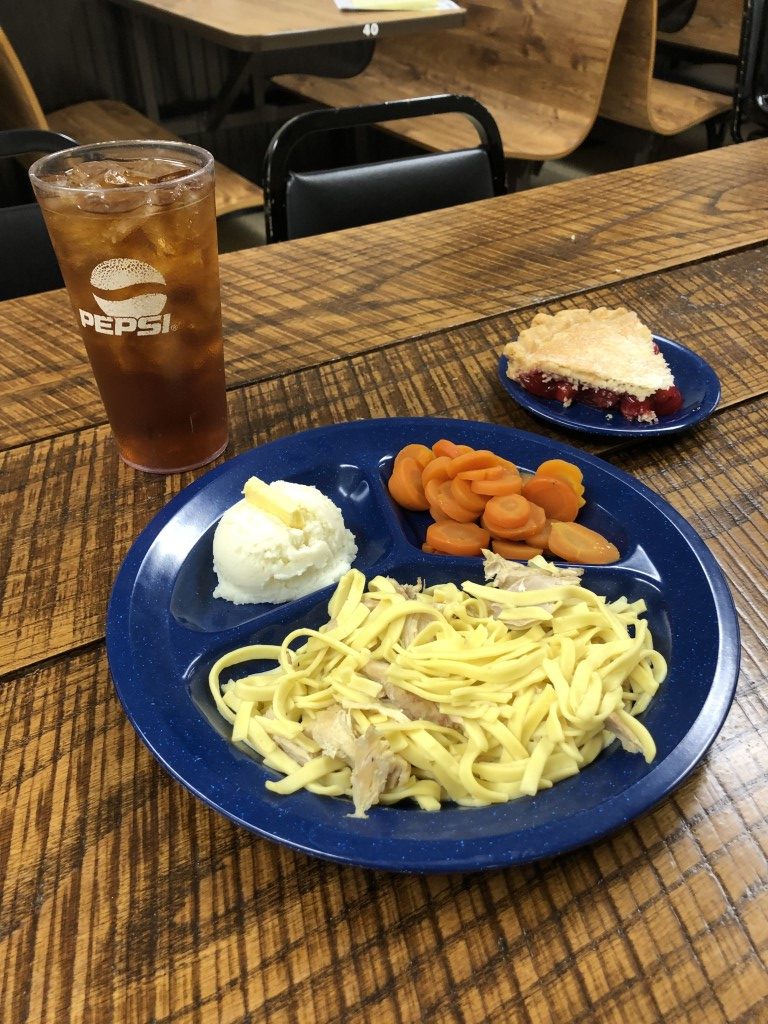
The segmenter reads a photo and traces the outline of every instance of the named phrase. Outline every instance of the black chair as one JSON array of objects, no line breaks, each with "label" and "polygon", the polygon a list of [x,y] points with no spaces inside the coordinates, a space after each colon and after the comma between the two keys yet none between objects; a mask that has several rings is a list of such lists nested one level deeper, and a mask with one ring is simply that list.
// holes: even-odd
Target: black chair
[{"label": "black chair", "polygon": [[[19,205],[0,206],[0,238],[2,242],[0,249],[0,299],[7,299],[63,287],[63,280],[39,206],[35,201]],[[0,159],[55,152],[78,145],[74,140],[62,134],[36,129],[15,129],[0,132]]]},{"label": "black chair", "polygon": [[[766,0],[747,0],[743,19],[737,73],[734,111],[731,129],[734,140],[740,142],[768,134],[768,60],[766,14]],[[749,124],[756,126],[745,136],[745,126]]]},{"label": "black chair", "polygon": [[[324,109],[300,114],[284,124],[274,136],[266,152],[264,181],[267,242],[277,242],[410,215],[504,194],[506,190],[504,154],[499,132],[493,117],[483,105],[468,96],[440,95],[338,109]],[[329,170],[291,171],[291,156],[298,143],[313,133],[375,125],[390,121],[448,113],[463,114],[474,124],[481,142],[477,148],[409,156]]]}]

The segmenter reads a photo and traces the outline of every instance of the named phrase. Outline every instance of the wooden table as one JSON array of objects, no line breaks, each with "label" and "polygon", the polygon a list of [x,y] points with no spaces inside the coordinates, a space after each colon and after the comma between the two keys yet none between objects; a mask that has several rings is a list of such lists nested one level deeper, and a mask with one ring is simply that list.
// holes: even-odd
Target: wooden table
[{"label": "wooden table", "polygon": [[184,29],[231,49],[250,52],[264,52],[354,41],[407,32],[428,30],[438,25],[446,28],[460,26],[465,18],[461,9],[376,12],[367,11],[341,12],[332,0],[195,0],[112,0],[130,10]]},{"label": "wooden table", "polygon": [[140,529],[195,473],[165,479],[134,473],[119,462],[62,292],[3,303],[0,316],[7,357],[0,372],[3,546],[0,717],[0,1019],[6,1024],[313,1022],[416,1022],[750,1024],[768,1020],[768,825],[766,655],[768,335],[768,141],[757,142],[390,223],[229,255],[222,259],[232,434],[229,456],[296,430],[361,417],[420,414],[480,419],[548,433],[507,398],[494,376],[500,346],[537,308],[626,303],[657,329],[705,355],[722,379],[723,401],[713,418],[673,442],[616,445],[575,439],[665,495],[701,534],[728,576],[743,625],[742,673],[732,711],[708,756],[675,794],[612,837],[554,860],[476,875],[404,876],[340,867],[270,844],[216,815],[165,774],[137,739],[112,690],[104,650],[104,611],[115,571]]},{"label": "wooden table", "polygon": [[145,18],[157,20],[211,41],[243,55],[235,65],[213,106],[207,128],[213,129],[223,122],[230,107],[250,77],[255,84],[257,105],[263,103],[263,56],[279,51],[300,50],[340,43],[367,43],[368,60],[375,40],[386,36],[460,26],[466,17],[463,9],[377,12],[341,12],[332,0],[112,0],[130,12],[133,42],[144,98],[145,113],[153,120],[160,119],[153,69],[153,59],[146,33]]}]

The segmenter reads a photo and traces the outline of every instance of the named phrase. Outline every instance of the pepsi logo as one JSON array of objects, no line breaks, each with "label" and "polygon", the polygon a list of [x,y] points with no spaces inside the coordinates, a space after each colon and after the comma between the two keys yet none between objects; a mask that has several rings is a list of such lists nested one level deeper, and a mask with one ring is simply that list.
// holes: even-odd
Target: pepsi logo
[{"label": "pepsi logo", "polygon": [[[91,274],[90,281],[95,302],[106,315],[112,317],[131,317],[135,318],[160,315],[167,301],[167,295],[153,286],[165,286],[165,278],[157,269],[142,261],[134,259],[109,259],[95,266]],[[110,297],[108,293],[123,292],[129,290],[128,294],[120,298]],[[107,293],[107,296],[96,292]]]}]

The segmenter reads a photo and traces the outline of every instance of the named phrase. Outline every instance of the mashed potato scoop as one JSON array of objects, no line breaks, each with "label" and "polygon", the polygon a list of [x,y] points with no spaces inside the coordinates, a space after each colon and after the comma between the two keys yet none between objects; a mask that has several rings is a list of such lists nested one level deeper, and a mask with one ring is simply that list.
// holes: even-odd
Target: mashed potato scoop
[{"label": "mashed potato scoop", "polygon": [[244,498],[224,513],[216,529],[213,544],[213,563],[218,582],[212,596],[239,604],[262,603],[277,604],[302,597],[337,581],[349,570],[357,552],[354,536],[345,526],[340,509],[315,487],[286,481],[278,481],[268,484],[256,477],[250,477],[243,489]]}]

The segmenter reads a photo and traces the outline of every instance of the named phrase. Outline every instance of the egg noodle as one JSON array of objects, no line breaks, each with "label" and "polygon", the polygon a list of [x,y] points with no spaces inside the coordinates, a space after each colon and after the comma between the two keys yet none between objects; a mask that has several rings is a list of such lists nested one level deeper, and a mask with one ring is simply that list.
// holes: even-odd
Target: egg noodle
[{"label": "egg noodle", "polygon": [[[642,601],[609,600],[580,585],[579,570],[559,570],[539,558],[522,567],[511,589],[473,583],[405,586],[380,575],[369,582],[354,568],[342,577],[328,605],[329,621],[318,629],[296,628],[278,645],[251,645],[231,651],[219,659],[210,671],[209,686],[219,712],[232,725],[231,740],[249,745],[284,779],[265,783],[274,794],[291,794],[303,788],[320,795],[353,797],[357,817],[375,803],[391,804],[411,798],[424,810],[438,810],[446,800],[468,806],[485,806],[536,793],[588,766],[617,735],[627,750],[641,752],[649,763],[657,753],[651,735],[636,716],[644,711],[667,673],[666,661],[653,646]],[[221,673],[243,663],[266,662],[264,670],[222,683]]]}]

